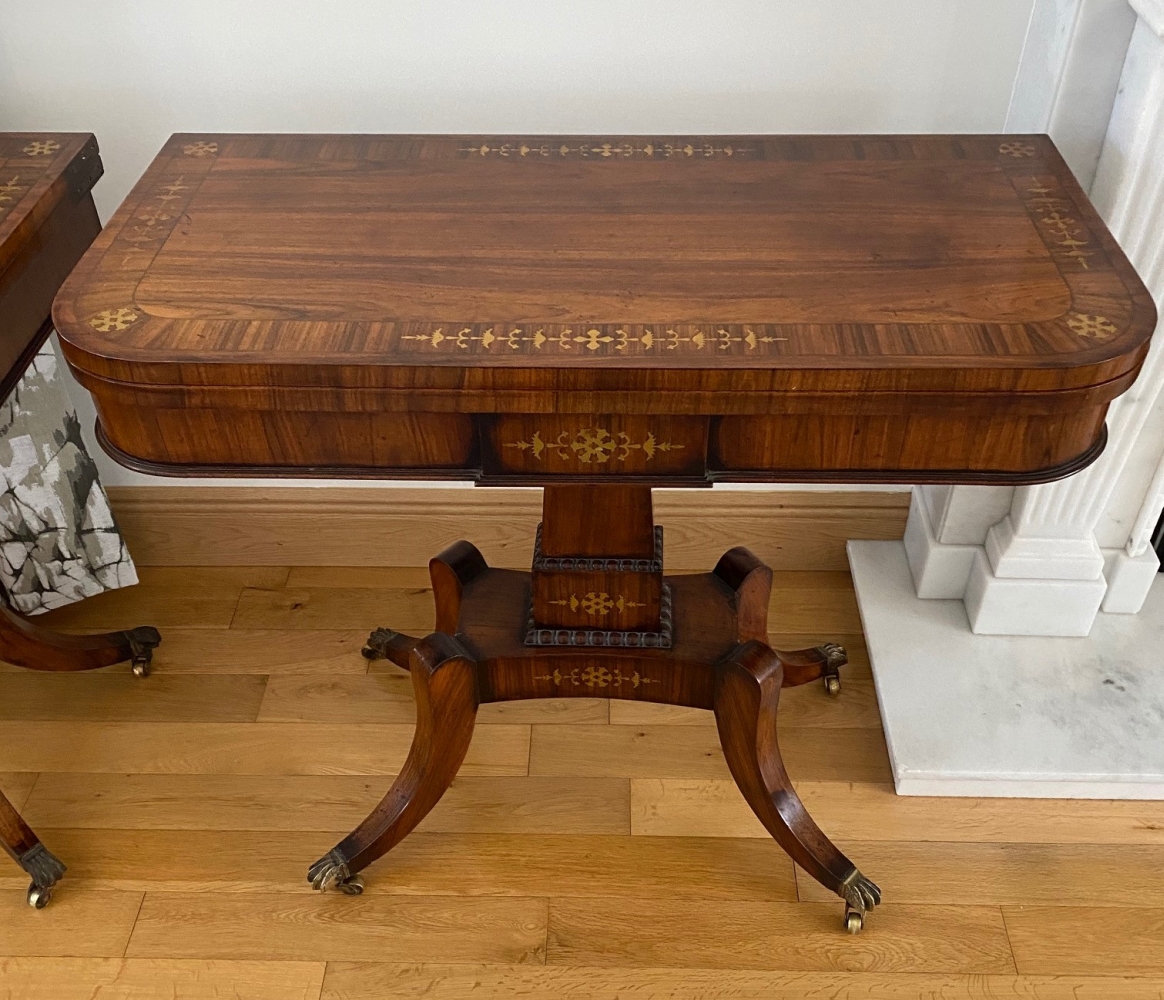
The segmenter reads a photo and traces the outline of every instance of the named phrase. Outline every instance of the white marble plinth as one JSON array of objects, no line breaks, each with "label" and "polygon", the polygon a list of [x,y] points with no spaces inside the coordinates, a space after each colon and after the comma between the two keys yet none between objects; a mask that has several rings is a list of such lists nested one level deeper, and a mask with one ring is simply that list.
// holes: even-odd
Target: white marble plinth
[{"label": "white marble plinth", "polygon": [[902,795],[1164,799],[1164,578],[1155,582],[1139,616],[1099,614],[1088,638],[1057,638],[974,635],[962,601],[917,598],[903,544],[897,541],[849,541],[848,550],[897,790]]}]

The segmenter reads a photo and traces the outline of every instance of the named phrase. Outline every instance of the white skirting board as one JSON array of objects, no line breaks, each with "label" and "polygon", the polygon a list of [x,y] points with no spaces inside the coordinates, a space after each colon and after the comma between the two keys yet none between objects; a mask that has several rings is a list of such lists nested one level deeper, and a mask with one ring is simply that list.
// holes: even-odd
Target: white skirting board
[{"label": "white skirting board", "polygon": [[973,635],[961,601],[917,598],[901,541],[849,541],[848,552],[897,790],[902,795],[1064,798],[1164,799],[1164,580],[1156,580],[1140,615],[1100,614],[1087,639]]}]

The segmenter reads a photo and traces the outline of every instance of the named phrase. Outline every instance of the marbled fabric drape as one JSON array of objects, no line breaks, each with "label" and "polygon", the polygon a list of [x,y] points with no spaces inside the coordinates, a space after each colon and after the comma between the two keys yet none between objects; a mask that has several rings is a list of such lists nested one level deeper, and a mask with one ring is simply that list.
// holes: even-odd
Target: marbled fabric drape
[{"label": "marbled fabric drape", "polygon": [[31,615],[137,582],[136,570],[119,531],[94,462],[81,437],[79,421],[59,377],[59,362],[51,345],[46,343],[0,409],[0,474],[3,478],[3,492],[0,496],[0,585],[14,608]]}]

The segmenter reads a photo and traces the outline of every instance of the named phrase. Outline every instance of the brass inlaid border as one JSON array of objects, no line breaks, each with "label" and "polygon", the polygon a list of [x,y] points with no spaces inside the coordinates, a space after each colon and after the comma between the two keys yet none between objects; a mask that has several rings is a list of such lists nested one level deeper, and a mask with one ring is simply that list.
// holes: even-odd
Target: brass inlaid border
[{"label": "brass inlaid border", "polygon": [[714,142],[682,140],[632,140],[621,138],[603,140],[544,142],[525,140],[483,141],[478,145],[462,147],[457,150],[464,158],[543,159],[627,160],[691,160],[721,158],[746,157],[756,151],[751,148],[725,141],[717,146]]}]

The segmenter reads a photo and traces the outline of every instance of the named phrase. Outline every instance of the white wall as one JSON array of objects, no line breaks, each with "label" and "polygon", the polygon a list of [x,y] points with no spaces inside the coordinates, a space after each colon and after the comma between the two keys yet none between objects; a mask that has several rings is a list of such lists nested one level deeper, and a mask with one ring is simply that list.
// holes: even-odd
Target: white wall
[{"label": "white wall", "polygon": [[[177,131],[399,131],[648,133],[1002,131],[1034,0],[427,0],[194,0],[5,0],[0,26],[0,129],[92,130],[100,141],[107,174],[96,189],[98,208],[107,219],[169,133]],[[131,474],[106,460],[101,467],[108,483],[165,482]]]}]

